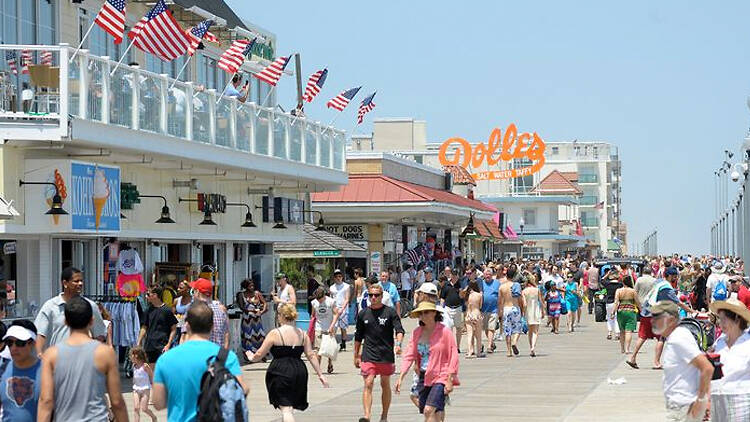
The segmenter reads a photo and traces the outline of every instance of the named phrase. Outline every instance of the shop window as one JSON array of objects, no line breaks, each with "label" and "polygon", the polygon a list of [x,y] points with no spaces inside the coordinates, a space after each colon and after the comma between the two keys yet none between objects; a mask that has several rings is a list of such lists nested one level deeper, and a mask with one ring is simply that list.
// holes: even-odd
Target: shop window
[{"label": "shop window", "polygon": [[536,226],[536,209],[524,209],[523,212],[523,216],[524,222],[526,227],[532,226]]}]

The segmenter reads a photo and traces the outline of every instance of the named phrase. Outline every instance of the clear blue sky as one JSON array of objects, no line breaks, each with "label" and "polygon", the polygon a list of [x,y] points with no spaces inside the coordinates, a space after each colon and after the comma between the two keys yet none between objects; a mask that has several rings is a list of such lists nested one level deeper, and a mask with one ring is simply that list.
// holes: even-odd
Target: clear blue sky
[{"label": "clear blue sky", "polygon": [[[546,141],[601,140],[618,145],[623,166],[623,219],[629,226],[629,246],[642,240],[651,229],[658,228],[660,253],[709,251],[709,229],[714,213],[714,170],[720,166],[724,149],[737,150],[750,123],[746,99],[750,91],[750,1],[632,1],[619,4],[598,1],[476,2],[411,1],[391,2],[279,2],[263,3],[227,0],[239,15],[277,34],[279,54],[301,52],[304,78],[320,67],[329,67],[329,78],[320,97],[328,97],[347,87],[365,85],[358,99],[377,89],[372,117],[412,117],[427,120],[429,141],[440,141],[454,135],[485,141],[491,128],[515,122],[522,131],[537,131]],[[286,107],[294,103],[295,90],[293,78],[286,78],[279,86],[279,102]],[[324,108],[325,99],[305,108],[310,117],[326,122],[335,114]],[[350,132],[356,111],[351,105],[335,124]],[[364,124],[359,132],[370,132],[371,124]],[[736,195],[737,184],[731,185],[730,196]]]}]

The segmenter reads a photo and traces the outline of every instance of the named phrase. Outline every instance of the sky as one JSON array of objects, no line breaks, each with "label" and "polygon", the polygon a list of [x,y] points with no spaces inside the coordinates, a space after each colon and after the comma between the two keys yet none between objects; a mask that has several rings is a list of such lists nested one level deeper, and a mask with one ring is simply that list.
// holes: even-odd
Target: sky
[{"label": "sky", "polygon": [[[606,141],[618,146],[623,166],[622,220],[628,224],[628,246],[641,242],[654,229],[658,230],[659,253],[707,253],[710,248],[710,226],[715,214],[715,171],[722,163],[725,148],[737,152],[750,125],[747,97],[750,92],[750,2],[652,1],[635,0],[621,3],[594,1],[479,2],[411,1],[354,2],[346,1],[257,3],[244,0],[226,0],[239,16],[277,34],[277,54],[301,53],[303,78],[323,67],[329,68],[328,80],[317,101],[305,108],[308,117],[328,123],[336,114],[324,107],[325,101],[345,88],[364,85],[356,101],[376,90],[376,107],[356,133],[370,133],[372,118],[409,117],[427,121],[428,142],[439,142],[453,136],[485,142],[492,128],[516,123],[520,131],[536,132],[547,141]],[[287,109],[296,102],[294,79],[288,77],[279,84],[278,101]],[[354,126],[357,108],[350,106],[336,121],[336,126],[349,132]],[[730,184],[730,199],[737,195],[738,184]]]}]

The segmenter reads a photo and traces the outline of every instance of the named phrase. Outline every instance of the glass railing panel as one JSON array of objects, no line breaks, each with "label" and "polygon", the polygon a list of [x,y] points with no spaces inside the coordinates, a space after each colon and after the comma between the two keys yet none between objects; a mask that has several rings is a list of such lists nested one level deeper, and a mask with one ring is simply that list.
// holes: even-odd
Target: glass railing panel
[{"label": "glass railing panel", "polygon": [[109,120],[111,124],[127,127],[132,127],[132,113],[134,89],[134,83],[140,77],[127,67],[120,66],[109,79]]},{"label": "glass railing panel", "polygon": [[205,92],[199,92],[194,95],[193,104],[193,115],[192,124],[193,140],[205,143],[210,143],[210,96]]},{"label": "glass railing panel", "polygon": [[274,148],[273,155],[280,158],[287,159],[286,150],[286,146],[287,128],[289,121],[288,117],[282,114],[274,113],[273,116],[273,144]]},{"label": "glass railing panel", "polygon": [[163,91],[162,79],[149,75],[138,75],[139,85],[138,105],[139,125],[140,129],[157,133],[161,133],[162,105]]},{"label": "glass railing panel", "polygon": [[302,161],[302,146],[304,130],[304,121],[301,119],[292,117],[292,121],[294,122],[290,127],[290,144],[289,159],[295,161]]},{"label": "glass railing panel", "polygon": [[253,130],[253,120],[254,112],[252,108],[245,106],[240,108],[238,105],[236,112],[235,130],[236,134],[236,148],[243,151],[250,152],[250,143]]},{"label": "glass railing panel", "polygon": [[102,121],[102,112],[104,84],[105,73],[107,72],[103,62],[96,60],[91,57],[90,56],[86,70],[88,74],[87,95],[87,113],[86,118],[89,120]]},{"label": "glass railing panel", "polygon": [[340,170],[344,170],[344,160],[345,138],[345,134],[342,132],[335,132],[334,139],[334,169]]},{"label": "glass railing panel", "polygon": [[227,147],[231,147],[231,110],[232,104],[236,100],[224,97],[216,106],[216,144]]},{"label": "glass railing panel", "polygon": [[271,133],[271,120],[270,113],[267,111],[263,110],[258,113],[255,122],[255,153],[262,155],[269,155],[269,137]]},{"label": "glass railing panel", "polygon": [[167,103],[167,131],[169,135],[182,138],[187,138],[186,130],[187,114],[186,106],[191,102],[187,98],[188,94],[187,85],[178,82],[174,84],[172,88],[168,90]]},{"label": "glass railing panel", "polygon": [[68,74],[67,78],[68,88],[68,97],[69,101],[68,110],[69,114],[73,116],[80,117],[80,83],[81,79],[80,70],[80,64],[81,56],[78,54],[68,66]]},{"label": "glass railing panel", "polygon": [[320,165],[327,168],[330,167],[331,163],[330,155],[331,151],[331,146],[333,139],[333,134],[331,130],[322,129],[326,133],[322,133],[320,137]]},{"label": "glass railing panel", "polygon": [[318,136],[317,129],[317,125],[308,122],[305,126],[305,163],[313,165],[317,165],[317,142]]}]

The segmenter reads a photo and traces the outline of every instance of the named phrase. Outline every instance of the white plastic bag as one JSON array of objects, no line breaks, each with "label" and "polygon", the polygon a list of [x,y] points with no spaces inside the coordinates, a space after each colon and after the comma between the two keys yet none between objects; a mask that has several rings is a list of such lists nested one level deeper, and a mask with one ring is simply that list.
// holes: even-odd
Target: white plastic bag
[{"label": "white plastic bag", "polygon": [[319,355],[323,357],[327,357],[334,361],[335,361],[338,353],[339,347],[334,336],[331,336],[327,334],[322,334],[321,344],[319,350]]}]

